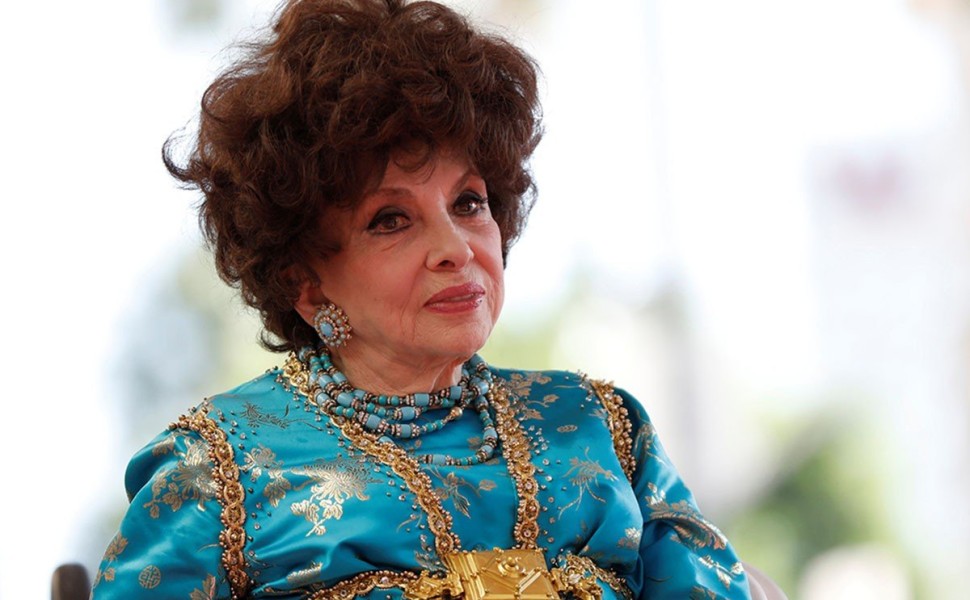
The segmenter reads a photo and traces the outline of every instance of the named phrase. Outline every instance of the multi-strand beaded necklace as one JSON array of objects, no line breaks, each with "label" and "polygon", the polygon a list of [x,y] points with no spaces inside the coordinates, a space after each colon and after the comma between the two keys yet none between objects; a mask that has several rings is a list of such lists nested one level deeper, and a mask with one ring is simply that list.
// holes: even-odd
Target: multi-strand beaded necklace
[{"label": "multi-strand beaded necklace", "polygon": [[[338,370],[325,350],[316,351],[304,347],[298,354],[298,359],[308,365],[310,384],[316,386],[315,403],[327,414],[347,419],[357,423],[365,430],[378,436],[381,442],[413,439],[438,430],[462,415],[465,408],[470,406],[477,412],[483,428],[481,443],[473,455],[459,458],[439,453],[419,454],[414,457],[421,462],[437,465],[465,466],[485,462],[494,457],[498,436],[490,412],[487,396],[492,384],[492,375],[484,361],[476,355],[463,365],[460,383],[435,392],[399,395],[377,395],[352,386],[344,374]],[[438,418],[427,418],[434,411],[448,411]]]}]

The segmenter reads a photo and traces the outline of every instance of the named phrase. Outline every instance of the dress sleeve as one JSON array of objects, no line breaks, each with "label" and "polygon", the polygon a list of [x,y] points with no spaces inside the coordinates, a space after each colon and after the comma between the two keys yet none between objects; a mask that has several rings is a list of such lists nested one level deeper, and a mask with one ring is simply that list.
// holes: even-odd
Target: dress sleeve
[{"label": "dress sleeve", "polygon": [[130,504],[117,533],[109,545],[95,577],[91,600],[108,600],[147,597],[199,600],[230,597],[230,589],[221,563],[222,549],[219,543],[221,511],[208,443],[193,431],[173,430],[162,434],[137,454],[128,465],[126,483]]},{"label": "dress sleeve", "polygon": [[643,528],[639,548],[638,569],[629,577],[632,590],[640,600],[680,599],[698,600],[707,599],[750,599],[750,591],[741,561],[722,533],[702,516],[689,489],[685,485],[661,446],[654,428],[641,404],[623,390],[616,390],[615,394],[621,400],[631,426],[628,432],[635,464],[631,465],[630,478],[643,518]]}]

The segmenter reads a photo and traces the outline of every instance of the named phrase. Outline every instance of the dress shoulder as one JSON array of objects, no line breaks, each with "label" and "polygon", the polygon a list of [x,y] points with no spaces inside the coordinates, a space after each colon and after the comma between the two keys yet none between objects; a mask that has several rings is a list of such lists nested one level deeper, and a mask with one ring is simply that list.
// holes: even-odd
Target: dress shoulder
[{"label": "dress shoulder", "polygon": [[[229,585],[222,564],[223,554],[220,550],[220,532],[223,528],[219,492],[209,442],[192,431],[170,430],[159,435],[133,457],[126,472],[126,488],[131,503],[115,537],[106,551],[96,575],[92,597],[98,600],[135,597],[149,592],[164,597],[188,597],[193,594],[225,595],[229,593]],[[173,543],[172,532],[177,532],[177,543]]]},{"label": "dress shoulder", "polygon": [[[240,481],[239,448],[233,447],[238,423],[282,421],[278,415],[286,413],[291,396],[277,381],[278,371],[271,370],[247,382],[207,399],[181,416],[133,457],[126,470],[125,485],[130,504],[117,536],[107,551],[96,579],[96,598],[123,597],[147,582],[156,585],[167,594],[221,591],[242,597],[252,586],[244,553],[246,534],[245,491]],[[173,531],[178,533],[179,545],[172,544]]]}]

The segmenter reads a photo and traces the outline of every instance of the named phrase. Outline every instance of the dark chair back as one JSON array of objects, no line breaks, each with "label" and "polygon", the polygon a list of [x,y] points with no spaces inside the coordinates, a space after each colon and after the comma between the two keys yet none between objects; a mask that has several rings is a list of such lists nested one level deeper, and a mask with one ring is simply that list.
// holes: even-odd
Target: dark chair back
[{"label": "dark chair back", "polygon": [[87,571],[83,565],[74,563],[59,565],[52,575],[51,590],[51,600],[89,600],[91,585]]}]

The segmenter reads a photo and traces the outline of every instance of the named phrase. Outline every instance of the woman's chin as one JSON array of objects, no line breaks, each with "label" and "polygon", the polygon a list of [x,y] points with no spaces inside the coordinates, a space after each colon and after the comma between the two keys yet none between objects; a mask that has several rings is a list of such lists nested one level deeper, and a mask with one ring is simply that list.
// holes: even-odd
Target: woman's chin
[{"label": "woman's chin", "polygon": [[[481,324],[463,324],[445,328],[424,340],[426,349],[436,349],[436,354],[466,359],[477,353],[487,342],[491,329],[491,325],[485,326]],[[421,351],[419,346],[415,351]]]}]

